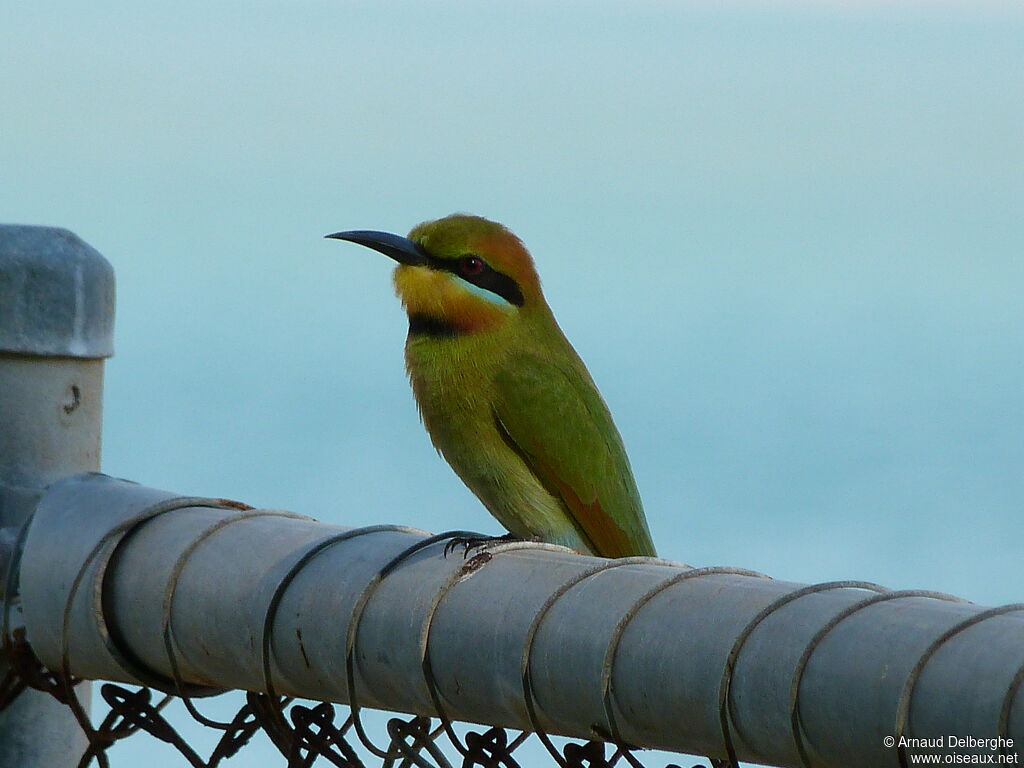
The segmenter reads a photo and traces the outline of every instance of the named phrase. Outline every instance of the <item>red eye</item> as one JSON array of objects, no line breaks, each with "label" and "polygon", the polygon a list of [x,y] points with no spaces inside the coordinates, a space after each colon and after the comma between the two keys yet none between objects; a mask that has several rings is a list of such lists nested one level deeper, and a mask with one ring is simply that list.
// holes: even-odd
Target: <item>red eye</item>
[{"label": "red eye", "polygon": [[461,273],[468,276],[478,275],[484,270],[484,262],[479,257],[470,255],[462,257],[459,261],[459,268]]}]

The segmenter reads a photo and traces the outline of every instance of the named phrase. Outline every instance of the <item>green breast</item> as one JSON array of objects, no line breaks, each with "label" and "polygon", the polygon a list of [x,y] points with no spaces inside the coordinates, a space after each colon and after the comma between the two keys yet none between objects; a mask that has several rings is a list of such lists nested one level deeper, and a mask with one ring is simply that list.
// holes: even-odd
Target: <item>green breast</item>
[{"label": "green breast", "polygon": [[420,414],[433,444],[461,479],[500,523],[513,534],[525,538],[534,536],[586,552],[586,543],[575,530],[560,499],[543,484],[500,430],[495,420],[496,381],[502,369],[521,346],[503,333],[491,333],[442,338],[411,335],[406,344],[406,365]]}]

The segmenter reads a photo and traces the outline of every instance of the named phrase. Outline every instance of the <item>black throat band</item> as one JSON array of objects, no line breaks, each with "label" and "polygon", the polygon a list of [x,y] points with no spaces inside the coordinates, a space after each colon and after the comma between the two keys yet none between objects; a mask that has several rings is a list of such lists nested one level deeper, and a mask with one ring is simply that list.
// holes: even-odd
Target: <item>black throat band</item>
[{"label": "black throat band", "polygon": [[452,338],[459,335],[460,331],[452,324],[443,320],[421,313],[414,313],[409,316],[409,337]]}]

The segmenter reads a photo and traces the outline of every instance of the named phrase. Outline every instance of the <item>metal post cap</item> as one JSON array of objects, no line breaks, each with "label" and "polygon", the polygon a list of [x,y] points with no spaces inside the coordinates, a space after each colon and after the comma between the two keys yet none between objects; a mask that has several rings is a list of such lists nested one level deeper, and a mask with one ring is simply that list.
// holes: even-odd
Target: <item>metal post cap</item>
[{"label": "metal post cap", "polygon": [[0,224],[0,352],[49,357],[104,358],[113,355],[113,330],[115,299],[115,281],[113,269],[102,255],[68,230],[50,227]]}]

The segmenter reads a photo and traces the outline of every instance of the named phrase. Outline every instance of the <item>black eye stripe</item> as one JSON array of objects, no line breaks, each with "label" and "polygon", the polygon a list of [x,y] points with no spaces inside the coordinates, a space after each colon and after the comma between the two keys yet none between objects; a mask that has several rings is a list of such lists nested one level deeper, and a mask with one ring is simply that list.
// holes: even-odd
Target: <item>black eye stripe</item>
[{"label": "black eye stripe", "polygon": [[440,259],[429,255],[429,263],[432,268],[449,272],[470,283],[496,294],[515,306],[524,306],[524,297],[518,284],[510,277],[493,269],[483,260],[483,270],[476,274],[470,275],[462,273],[459,269],[459,260]]}]

